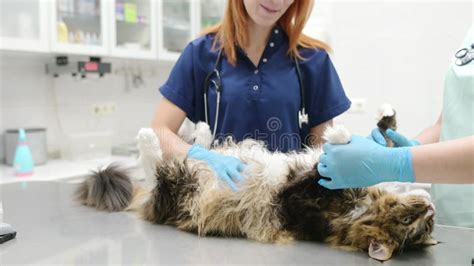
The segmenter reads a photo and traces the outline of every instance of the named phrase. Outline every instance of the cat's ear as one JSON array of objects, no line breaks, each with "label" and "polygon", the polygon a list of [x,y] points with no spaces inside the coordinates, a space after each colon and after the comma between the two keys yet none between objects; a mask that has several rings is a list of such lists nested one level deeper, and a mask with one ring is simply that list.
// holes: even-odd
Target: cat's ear
[{"label": "cat's ear", "polygon": [[368,251],[370,257],[377,260],[381,261],[385,261],[391,258],[393,252],[395,248],[393,244],[390,244],[386,242],[378,241],[374,239],[371,239]]},{"label": "cat's ear", "polygon": [[428,245],[426,246],[433,245],[437,245],[439,242],[436,240],[430,237],[430,238],[424,241],[423,244],[424,245]]}]

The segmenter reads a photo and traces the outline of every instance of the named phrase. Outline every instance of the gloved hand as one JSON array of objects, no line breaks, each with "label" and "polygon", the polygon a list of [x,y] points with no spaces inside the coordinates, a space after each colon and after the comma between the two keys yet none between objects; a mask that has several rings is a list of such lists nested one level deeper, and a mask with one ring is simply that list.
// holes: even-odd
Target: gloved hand
[{"label": "gloved hand", "polygon": [[[419,141],[413,139],[411,140],[407,138],[401,134],[391,129],[387,129],[386,132],[387,137],[391,139],[394,143],[396,148],[397,147],[408,147],[420,145]],[[387,146],[387,143],[379,128],[374,128],[376,129],[372,130],[371,137],[374,141],[383,146]]]},{"label": "gloved hand", "polygon": [[335,189],[365,187],[373,185],[382,182],[390,181],[409,182],[414,182],[415,180],[412,162],[412,155],[409,147],[389,148],[380,145],[362,136],[353,135],[349,144],[340,145],[324,144],[323,149],[324,153],[320,157],[319,163],[317,169],[321,176],[330,178],[330,180],[319,179],[319,184],[330,189]]},{"label": "gloved hand", "polygon": [[235,182],[243,179],[240,173],[245,167],[240,160],[234,157],[222,155],[208,150],[199,145],[195,144],[187,151],[187,156],[194,159],[206,161],[212,169],[216,172],[218,176],[226,182],[234,191],[238,190],[237,186]]}]

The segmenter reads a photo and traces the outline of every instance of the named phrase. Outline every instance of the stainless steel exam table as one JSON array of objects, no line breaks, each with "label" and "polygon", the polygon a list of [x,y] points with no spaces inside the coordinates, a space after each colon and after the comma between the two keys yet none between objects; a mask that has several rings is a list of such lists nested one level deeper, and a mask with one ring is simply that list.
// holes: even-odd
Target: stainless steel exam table
[{"label": "stainless steel exam table", "polygon": [[[201,238],[168,226],[156,225],[140,220],[132,213],[123,212],[117,213],[102,212],[79,205],[72,201],[72,194],[77,185],[63,181],[53,182],[29,182],[0,185],[0,195],[3,202],[3,220],[13,226],[18,233],[16,239],[0,245],[0,265],[25,264],[46,265],[90,264],[99,265],[142,265],[146,264],[155,265],[177,264],[200,265],[214,264],[218,265],[233,264],[266,265],[280,264],[285,265],[382,265],[379,261],[371,260],[365,252],[350,252],[334,249],[323,243],[305,242],[297,242],[286,245],[263,244],[244,239],[230,238]],[[442,226],[436,226],[434,237],[443,243],[416,251],[406,251],[401,254],[397,254],[383,265],[470,265],[474,254],[474,230]]]}]

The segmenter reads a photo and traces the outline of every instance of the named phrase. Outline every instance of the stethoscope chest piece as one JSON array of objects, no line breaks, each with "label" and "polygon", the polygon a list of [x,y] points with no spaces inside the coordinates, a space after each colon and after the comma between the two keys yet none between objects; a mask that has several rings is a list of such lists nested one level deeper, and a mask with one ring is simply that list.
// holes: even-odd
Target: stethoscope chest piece
[{"label": "stethoscope chest piece", "polygon": [[304,111],[306,110],[300,110],[298,113],[299,123],[299,127],[302,128],[303,124],[308,124],[309,119],[308,118],[308,114]]},{"label": "stethoscope chest piece", "polygon": [[461,66],[467,65],[468,64],[472,61],[474,60],[474,43],[473,45],[472,43],[470,48],[463,48],[456,52],[455,56],[456,60],[455,61],[456,65]]}]

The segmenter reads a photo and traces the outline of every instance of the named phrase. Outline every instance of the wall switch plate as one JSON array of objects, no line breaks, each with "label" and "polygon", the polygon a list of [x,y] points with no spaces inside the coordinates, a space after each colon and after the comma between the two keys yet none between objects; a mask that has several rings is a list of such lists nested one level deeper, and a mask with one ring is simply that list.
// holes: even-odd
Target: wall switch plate
[{"label": "wall switch plate", "polygon": [[365,98],[352,98],[351,101],[352,102],[351,107],[349,110],[350,113],[365,113],[367,110],[367,99]]}]

